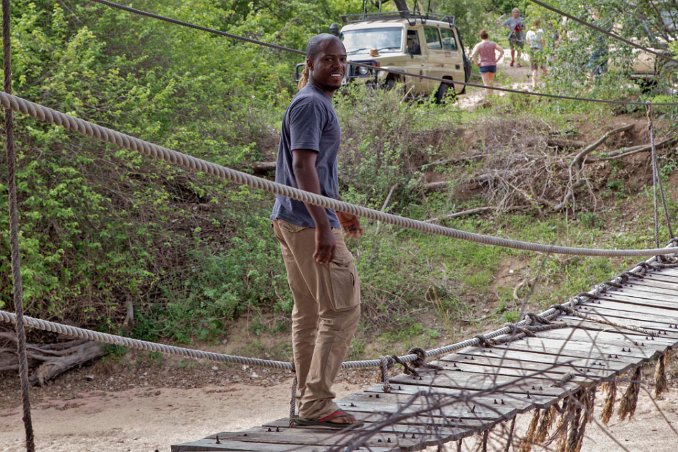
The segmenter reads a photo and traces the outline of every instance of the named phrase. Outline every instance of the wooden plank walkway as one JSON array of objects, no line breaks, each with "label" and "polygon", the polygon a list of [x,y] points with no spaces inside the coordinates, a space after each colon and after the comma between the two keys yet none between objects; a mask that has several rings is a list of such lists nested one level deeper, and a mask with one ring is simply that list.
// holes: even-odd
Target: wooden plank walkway
[{"label": "wooden plank walkway", "polygon": [[[524,412],[548,407],[583,388],[594,386],[658,357],[668,348],[678,344],[678,267],[667,267],[650,271],[642,278],[630,278],[621,288],[609,290],[598,298],[581,303],[576,309],[586,320],[574,313],[559,316],[557,320],[566,323],[566,327],[537,333],[535,337],[527,337],[491,347],[470,347],[431,362],[442,370],[417,369],[419,376],[397,375],[390,379],[392,390],[385,394],[382,385],[376,385],[337,401],[340,407],[366,422],[365,426],[347,433],[318,428],[289,428],[288,419],[279,419],[246,431],[219,433],[200,440],[172,446],[172,452],[204,451],[305,451],[341,450],[358,439],[364,440],[362,450],[383,451],[410,451],[458,440],[487,430]],[[623,329],[603,323],[598,320],[655,331],[654,337],[632,329]]]}]

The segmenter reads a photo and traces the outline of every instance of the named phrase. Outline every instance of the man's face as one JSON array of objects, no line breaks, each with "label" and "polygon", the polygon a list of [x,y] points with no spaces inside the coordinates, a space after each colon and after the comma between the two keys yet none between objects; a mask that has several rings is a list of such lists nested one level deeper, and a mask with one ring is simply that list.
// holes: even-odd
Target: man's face
[{"label": "man's face", "polygon": [[520,16],[520,11],[516,9],[517,10],[513,10],[512,13],[513,18],[516,19]]},{"label": "man's face", "polygon": [[332,40],[324,43],[320,50],[313,59],[306,60],[311,71],[311,79],[315,86],[327,92],[332,93],[340,88],[346,72],[346,62],[347,58],[346,51],[343,44],[338,40]]}]

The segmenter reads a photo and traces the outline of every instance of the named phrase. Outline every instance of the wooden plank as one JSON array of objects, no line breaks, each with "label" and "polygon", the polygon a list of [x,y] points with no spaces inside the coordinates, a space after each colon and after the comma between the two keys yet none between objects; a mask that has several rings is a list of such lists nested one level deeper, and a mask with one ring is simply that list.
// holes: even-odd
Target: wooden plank
[{"label": "wooden plank", "polygon": [[626,321],[637,320],[656,324],[660,327],[669,328],[669,326],[678,324],[678,316],[672,316],[662,311],[654,311],[654,313],[644,312],[635,312],[626,304],[608,302],[604,305],[585,305],[585,307],[576,311],[585,315],[597,314],[604,318],[610,317],[610,321],[622,324]]},{"label": "wooden plank", "polygon": [[[549,350],[554,350],[572,354],[580,353],[586,356],[593,355],[601,355],[606,359],[614,358],[624,356],[628,356],[648,359],[665,350],[668,345],[659,344],[649,341],[639,342],[627,341],[623,343],[615,341],[611,342],[605,342],[601,337],[594,342],[563,338],[555,339],[551,339],[542,336],[527,338],[508,345],[524,346],[531,347],[534,351]],[[499,344],[498,348],[503,347]]]},{"label": "wooden plank", "polygon": [[623,296],[629,298],[635,298],[643,300],[656,301],[660,301],[665,302],[668,306],[678,304],[678,294],[669,294],[657,292],[651,293],[653,292],[639,291],[635,290],[629,287],[607,291],[604,295],[615,296]]},{"label": "wooden plank", "polygon": [[678,284],[678,277],[673,275],[657,273],[646,274],[643,279],[648,281],[652,281],[661,282],[669,284]]},{"label": "wooden plank", "polygon": [[491,358],[500,361],[506,358],[545,364],[562,365],[575,365],[579,368],[606,368],[615,371],[623,371],[631,367],[634,363],[624,360],[610,359],[606,356],[584,357],[585,358],[550,354],[546,354],[531,350],[517,350],[505,349],[501,350],[485,349],[473,349],[459,354],[472,360],[489,359]]},{"label": "wooden plank", "polygon": [[671,282],[659,281],[652,279],[648,278],[638,279],[634,278],[628,282],[650,288],[660,288],[672,291],[675,290],[676,284]]},{"label": "wooden plank", "polygon": [[578,341],[578,342],[587,341],[601,342],[621,345],[622,343],[630,347],[645,343],[659,347],[668,347],[676,343],[676,340],[669,339],[662,337],[651,338],[647,335],[629,334],[619,331],[612,331],[606,330],[592,331],[579,328],[577,329],[563,329],[540,332],[539,338],[543,338]]},{"label": "wooden plank", "polygon": [[[352,430],[346,431],[341,431],[326,429],[320,429],[306,430],[302,428],[270,429],[263,427],[238,432],[223,432],[204,438],[216,442],[217,435],[220,441],[236,441],[248,443],[262,443],[286,445],[331,446],[338,447],[347,445],[357,432]],[[419,443],[415,440],[404,438],[400,435],[374,432],[364,444],[369,447],[397,447],[403,451],[419,450]]]},{"label": "wooden plank", "polygon": [[[391,422],[386,416],[361,413],[353,413],[358,418],[370,418],[373,422],[365,421],[364,427],[352,429],[351,432],[356,433],[373,433],[377,428],[380,433],[396,434],[401,436],[406,434],[408,439],[426,440],[426,435],[436,435],[436,437],[453,438],[452,440],[468,436],[468,428],[475,428],[483,423],[475,423],[469,420],[466,424],[462,423],[456,423],[460,426],[452,426],[445,424],[443,419],[435,417],[430,417],[422,416]],[[282,430],[289,429],[287,418],[266,422],[261,428],[267,429],[269,428]],[[326,428],[309,426],[305,427],[298,426],[293,428],[302,432],[313,431],[326,431]]]},{"label": "wooden plank", "polygon": [[[506,375],[527,378],[553,380],[561,380],[566,374],[571,381],[580,382],[585,382],[591,379],[604,378],[616,372],[613,370],[597,366],[590,368],[571,366],[550,366],[542,364],[536,364],[532,369],[522,368],[512,368],[505,365],[506,363],[501,361],[497,361],[491,364],[487,363],[477,363],[474,360],[472,364],[460,363],[456,366],[466,372],[471,372],[492,375]],[[439,361],[438,366],[443,362]],[[558,370],[556,373],[554,369]]]},{"label": "wooden plank", "polygon": [[613,346],[605,344],[598,344],[594,345],[574,342],[569,342],[565,344],[559,340],[552,340],[536,338],[529,338],[530,342],[518,342],[511,345],[512,349],[517,350],[523,350],[536,351],[547,354],[563,355],[568,356],[579,355],[580,357],[595,356],[600,356],[603,361],[609,360],[608,353],[617,359],[632,361],[648,361],[658,356],[661,352],[655,348],[647,347],[644,349],[634,349],[630,352],[622,352],[622,347]]},{"label": "wooden plank", "polygon": [[[528,399],[521,393],[517,395],[512,393],[485,391],[465,390],[451,388],[419,385],[401,383],[392,386],[391,393],[411,395],[421,393],[438,394],[470,401],[478,400],[491,405],[507,405],[515,409],[520,413],[527,411],[533,408],[546,408],[559,399],[558,396],[553,395],[549,396],[536,394],[531,393],[531,397]],[[381,395],[383,392],[381,385],[375,385],[365,391]]]},{"label": "wooden plank", "polygon": [[[458,364],[454,362],[451,363],[443,360],[433,363],[448,371],[454,371],[494,376],[527,377],[541,379],[557,379],[562,377],[563,372],[557,373],[550,371],[545,368],[537,370],[533,370],[507,367],[503,366],[489,366],[481,364],[471,363],[466,362]],[[577,374],[576,381],[585,380],[586,376]],[[569,371],[572,372],[572,367]]]},{"label": "wooden plank", "polygon": [[660,293],[669,295],[673,295],[678,294],[678,287],[674,288],[676,289],[670,288],[660,287],[648,284],[642,284],[642,280],[634,280],[633,284],[630,282],[624,285],[624,289],[628,288],[629,289],[640,292],[644,292],[652,294],[655,293]]},{"label": "wooden plank", "polygon": [[[652,336],[636,331],[624,328],[620,328],[602,323],[582,319],[578,317],[570,316],[564,316],[557,319],[563,321],[574,328],[578,328],[584,330],[617,332],[625,334],[628,337],[635,337],[648,340],[654,340],[657,338],[663,338],[674,344],[678,342],[678,330],[670,329],[661,329],[642,328],[657,335]],[[625,320],[624,324],[628,326],[640,326],[642,322],[636,322],[632,324],[632,320]]]},{"label": "wooden plank", "polygon": [[[678,314],[678,302],[674,302],[657,299],[647,299],[630,296],[619,292],[617,293],[610,293],[602,295],[596,302],[595,305],[599,301],[602,306],[608,302],[619,302],[633,305],[635,310],[636,307],[645,308],[657,308],[672,311],[673,316]],[[593,303],[593,300],[588,300],[583,303]]]},{"label": "wooden plank", "polygon": [[612,310],[599,309],[600,312],[596,313],[591,311],[583,311],[591,321],[598,319],[626,325],[634,326],[649,330],[653,330],[661,333],[669,331],[677,331],[672,327],[673,323],[666,323],[666,321],[660,318],[656,318],[651,320],[647,319],[648,316],[644,316],[640,319],[632,319],[627,317],[623,317],[623,315],[628,315],[628,313]]},{"label": "wooden plank", "polygon": [[[391,397],[386,397],[378,399],[362,397],[360,401],[339,400],[335,401],[341,409],[349,409],[353,412],[380,413],[394,413],[411,414],[430,409],[429,414],[439,417],[462,419],[476,419],[480,420],[507,419],[516,414],[513,408],[506,406],[491,406],[484,404],[474,404],[457,403],[451,398],[447,400],[436,397],[432,397],[438,405],[429,403],[423,398],[419,404],[407,406],[398,403]],[[393,397],[401,397],[401,402],[409,398],[397,395]]]},{"label": "wooden plank", "polygon": [[[381,402],[405,404],[410,404],[419,408],[428,405],[442,403],[459,406],[467,408],[473,406],[485,407],[488,411],[493,412],[495,407],[500,406],[501,413],[523,411],[534,405],[530,400],[516,398],[512,395],[479,391],[468,391],[449,389],[443,391],[439,388],[405,384],[397,384],[389,393],[384,393],[381,386],[376,386],[377,391],[367,391],[347,396],[344,400],[357,404],[364,402]],[[555,398],[548,396],[540,400],[550,401]],[[403,387],[408,388],[403,391]]]},{"label": "wooden plank", "polygon": [[672,305],[678,304],[678,295],[669,295],[657,292],[653,293],[643,292],[626,287],[623,289],[610,290],[598,296],[601,298],[605,298],[606,296],[615,297],[631,298],[646,301],[662,301]]},{"label": "wooden plank", "polygon": [[[595,304],[588,302],[582,304],[575,308],[578,313],[586,315],[597,311],[604,315],[607,313],[614,313],[614,317],[627,319],[646,320],[650,322],[669,324],[674,324],[678,323],[678,313],[673,313],[667,312],[661,308],[644,307],[629,303],[607,300],[605,303]],[[623,325],[624,322],[617,322]]]},{"label": "wooden plank", "polygon": [[[502,353],[488,354],[483,350],[479,351],[466,351],[458,354],[448,355],[443,359],[447,360],[461,362],[469,362],[492,366],[521,368],[539,371],[548,370],[555,374],[565,374],[573,372],[575,369],[582,372],[595,370],[601,368],[600,363],[595,359],[564,357],[528,353],[509,350],[503,350]],[[610,369],[614,370],[611,366]]]},{"label": "wooden plank", "polygon": [[557,396],[566,395],[578,388],[577,384],[569,382],[561,388],[553,386],[561,381],[557,380],[551,380],[523,378],[517,378],[499,377],[495,379],[491,378],[477,378],[454,379],[447,376],[438,375],[434,378],[427,376],[420,377],[415,381],[410,377],[402,376],[398,376],[390,380],[392,384],[407,384],[414,383],[426,386],[434,386],[461,389],[471,389],[485,391],[498,391],[516,394],[535,394]]},{"label": "wooden plank", "polygon": [[[286,444],[282,445],[266,443],[238,442],[239,441],[221,441],[221,444],[216,444],[215,440],[211,439],[202,439],[197,441],[171,446],[171,451],[175,452],[236,451],[286,452],[322,452],[325,448],[318,446],[311,446],[299,444]],[[371,450],[378,450],[383,452],[393,450],[395,448],[385,447],[373,448]]]}]

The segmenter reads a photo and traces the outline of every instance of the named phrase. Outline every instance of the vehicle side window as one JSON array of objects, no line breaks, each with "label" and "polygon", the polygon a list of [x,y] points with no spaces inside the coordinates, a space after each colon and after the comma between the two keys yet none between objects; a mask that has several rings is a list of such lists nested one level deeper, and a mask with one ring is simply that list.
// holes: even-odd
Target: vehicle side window
[{"label": "vehicle side window", "polygon": [[457,43],[453,32],[451,29],[447,29],[441,28],[440,30],[442,38],[442,48],[445,50],[450,50],[454,51],[458,50]]},{"label": "vehicle side window", "polygon": [[419,42],[419,37],[416,30],[407,30],[407,53],[415,55],[421,55],[421,48]]},{"label": "vehicle side window", "polygon": [[428,49],[439,50],[442,48],[438,28],[432,27],[424,27],[426,42]]}]

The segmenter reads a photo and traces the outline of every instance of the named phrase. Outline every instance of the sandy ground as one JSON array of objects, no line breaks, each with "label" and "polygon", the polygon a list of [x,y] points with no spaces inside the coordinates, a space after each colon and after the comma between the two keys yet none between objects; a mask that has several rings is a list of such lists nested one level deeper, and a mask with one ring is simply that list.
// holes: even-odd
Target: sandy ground
[{"label": "sandy ground", "polygon": [[[288,416],[290,381],[267,388],[242,384],[233,384],[226,387],[212,386],[194,389],[160,388],[141,388],[115,392],[98,391],[75,394],[71,400],[55,399],[42,400],[33,407],[32,414],[37,450],[57,452],[96,451],[168,451],[171,445],[195,440],[222,431],[234,431],[253,427],[268,421]],[[0,411],[0,450],[4,452],[23,451],[24,434],[20,405]],[[335,388],[342,395],[359,389],[353,385],[341,383]]]},{"label": "sandy ground", "polygon": [[[284,417],[288,415],[290,382],[286,381],[269,387],[255,386],[243,383],[187,389],[167,388],[140,388],[118,391],[96,391],[76,393],[67,400],[60,398],[44,398],[34,405],[32,412],[37,450],[59,452],[94,451],[168,451],[171,445],[199,439],[213,433],[251,428],[270,420]],[[678,435],[674,426],[678,420],[678,389],[674,389],[662,400],[657,401],[659,411],[647,394],[642,392],[634,421],[620,422],[614,417],[607,429],[594,424],[589,426],[584,446],[584,451],[674,451]],[[14,406],[0,409],[0,450],[10,452],[23,450],[23,428],[20,406],[17,402]],[[341,395],[358,390],[360,386],[344,382],[337,385],[337,392]],[[518,420],[519,432],[524,432],[530,415],[524,415]],[[474,440],[466,440],[464,450],[470,450]],[[498,443],[491,438],[492,450],[499,450]],[[447,450],[457,450],[455,444]]]}]

